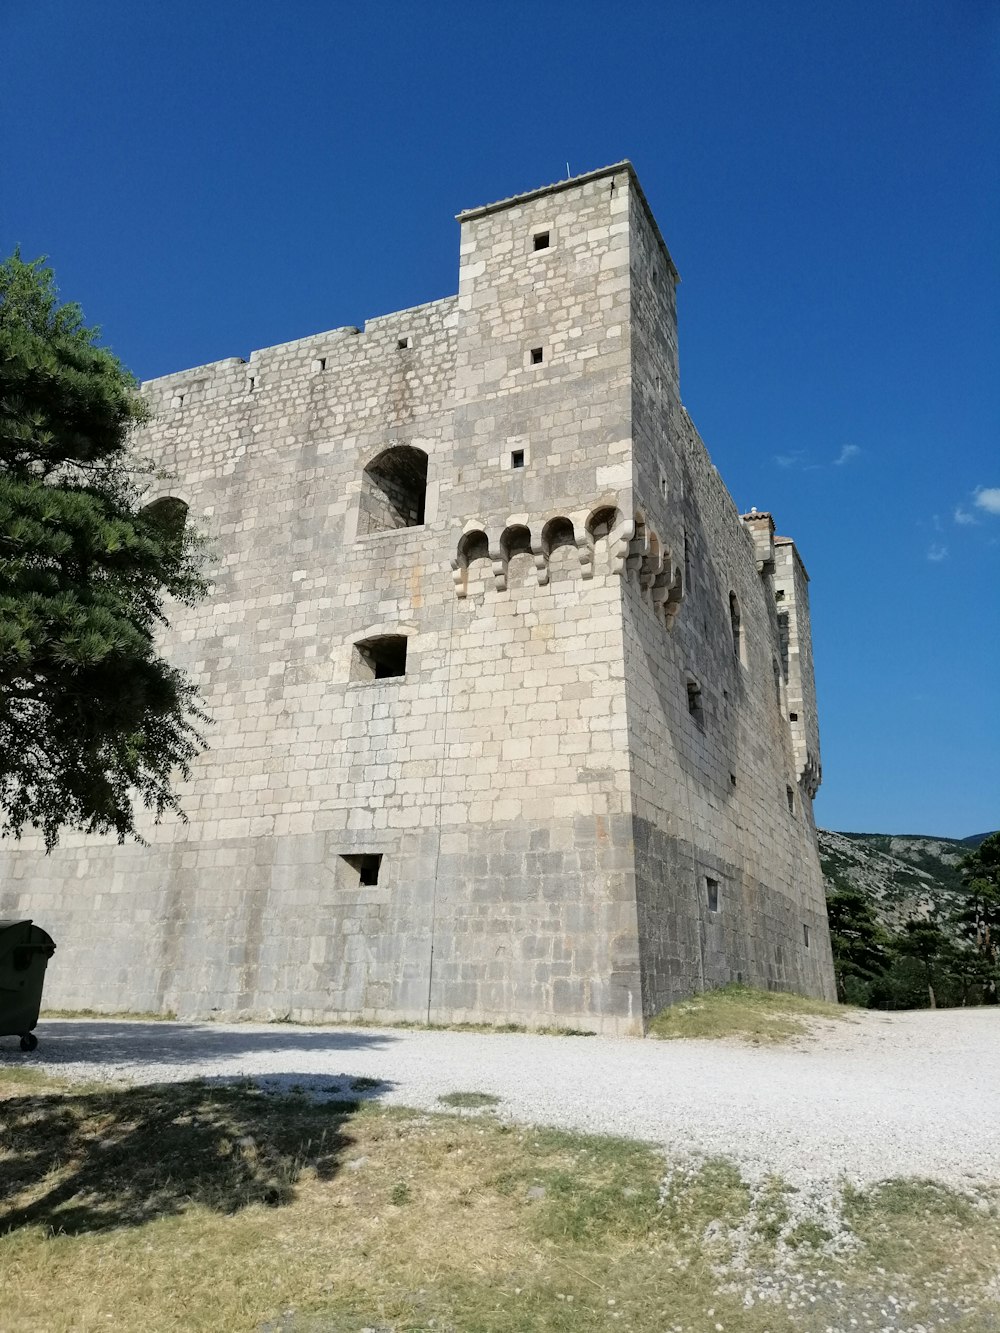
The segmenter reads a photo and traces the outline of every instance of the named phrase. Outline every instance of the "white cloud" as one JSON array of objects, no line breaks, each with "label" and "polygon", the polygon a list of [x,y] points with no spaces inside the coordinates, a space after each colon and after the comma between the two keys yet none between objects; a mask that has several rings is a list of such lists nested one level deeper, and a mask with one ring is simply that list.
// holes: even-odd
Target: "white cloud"
[{"label": "white cloud", "polygon": [[991,514],[1000,515],[1000,487],[987,488],[978,487],[974,494],[974,502],[977,507]]},{"label": "white cloud", "polygon": [[957,505],[954,511],[953,517],[956,524],[963,525],[973,525],[977,524],[977,520],[974,515],[967,510],[963,509],[961,505]]},{"label": "white cloud", "polygon": [[846,444],[842,446],[839,456],[834,461],[834,466],[842,466],[859,455],[862,452],[858,446],[851,444]]},{"label": "white cloud", "polygon": [[802,451],[796,451],[789,454],[779,454],[774,456],[774,462],[779,466],[783,468],[791,468],[798,465],[802,457]]},{"label": "white cloud", "polygon": [[927,552],[927,560],[934,562],[940,562],[944,560],[948,557],[948,548],[942,544],[935,543],[930,546]]}]

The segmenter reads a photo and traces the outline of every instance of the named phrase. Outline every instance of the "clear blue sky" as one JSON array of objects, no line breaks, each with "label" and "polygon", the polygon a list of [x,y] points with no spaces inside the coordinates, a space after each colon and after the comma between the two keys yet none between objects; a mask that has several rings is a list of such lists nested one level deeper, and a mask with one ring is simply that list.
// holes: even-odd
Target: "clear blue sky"
[{"label": "clear blue sky", "polygon": [[811,575],[825,778],[816,808],[820,824],[838,829],[964,835],[1000,827],[1000,246],[1000,6],[992,0],[759,0],[662,0],[655,4],[544,0],[486,4],[301,2],[4,0],[0,71],[0,250],[49,254],[65,297],[78,300],[133,372],[144,379],[437,298],[457,290],[457,211],[617,160],[632,158],[680,271],[682,394],[739,506],[773,510],[780,530],[797,538]]}]

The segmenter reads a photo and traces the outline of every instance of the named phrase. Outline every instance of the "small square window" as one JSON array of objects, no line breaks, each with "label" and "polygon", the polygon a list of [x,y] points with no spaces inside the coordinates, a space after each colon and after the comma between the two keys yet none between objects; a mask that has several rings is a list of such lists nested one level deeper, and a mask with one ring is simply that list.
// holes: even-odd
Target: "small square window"
[{"label": "small square window", "polygon": [[715,913],[719,911],[719,882],[715,879],[706,877],[706,888],[708,911]]},{"label": "small square window", "polygon": [[538,365],[543,363],[544,356],[543,347],[537,347],[530,350],[530,361],[532,365]]},{"label": "small square window", "polygon": [[810,935],[809,926],[803,922],[803,936],[804,944],[807,949],[810,947]]},{"label": "small square window", "polygon": [[775,592],[775,597],[776,601],[783,601],[785,598],[785,589],[777,589]]},{"label": "small square window", "polygon": [[350,870],[345,872],[348,883],[355,883],[361,887],[372,887],[378,884],[383,857],[382,853],[366,853],[362,854],[344,855],[340,858]]},{"label": "small square window", "polygon": [[387,635],[354,643],[351,667],[351,681],[369,681],[404,676],[406,671],[407,637],[402,635]]},{"label": "small square window", "polygon": [[399,339],[397,344],[398,350],[405,350],[410,348],[411,344],[410,338],[407,336]]},{"label": "small square window", "polygon": [[512,469],[522,469],[525,465],[525,455],[523,450],[513,450],[510,457]]},{"label": "small square window", "polygon": [[533,250],[538,251],[549,248],[550,242],[550,233],[547,231],[542,231],[534,234],[533,241]]},{"label": "small square window", "polygon": [[798,722],[798,716],[797,712],[789,712],[789,720],[792,722]]}]

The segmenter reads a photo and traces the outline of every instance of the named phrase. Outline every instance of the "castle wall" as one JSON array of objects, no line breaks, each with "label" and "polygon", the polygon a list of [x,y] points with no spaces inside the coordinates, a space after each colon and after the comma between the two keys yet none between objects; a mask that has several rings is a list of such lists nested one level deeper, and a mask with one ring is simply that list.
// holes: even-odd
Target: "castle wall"
[{"label": "castle wall", "polygon": [[[738,980],[760,987],[788,989],[833,998],[831,956],[811,805],[813,791],[800,786],[788,715],[788,684],[774,678],[781,651],[773,583],[769,570],[758,570],[759,551],[679,399],[672,265],[641,197],[635,193],[631,213],[633,368],[633,433],[637,529],[632,541],[634,574],[624,582],[625,674],[633,796],[636,880],[645,1015],[694,991]],[[657,584],[681,578],[684,590],[678,611],[670,615],[657,600]],[[738,641],[734,642],[732,594],[737,599]],[[696,690],[697,707],[693,713],[687,687]]]},{"label": "castle wall", "polygon": [[[147,848],[70,835],[44,859],[29,842],[0,852],[0,913],[33,915],[58,941],[45,992],[49,1006],[227,1015],[510,1021],[631,1033],[660,1004],[729,977],[826,993],[829,958],[808,800],[788,814],[784,788],[797,771],[793,737],[773,695],[772,660],[781,660],[779,620],[750,537],[679,403],[673,270],[631,172],[623,166],[461,215],[459,295],[410,310],[153,381],[144,387],[155,414],[137,449],[174,475],[155,492],[179,496],[209,543],[213,594],[196,609],[174,608],[164,650],[201,685],[210,745],[178,792],[189,821],[149,826]],[[804,574],[787,561],[789,700],[812,689]],[[406,638],[405,672],[376,679],[368,644],[388,635]],[[745,666],[734,661],[727,603],[732,588],[743,610]],[[706,913],[704,877],[719,879],[722,910]],[[411,482],[427,457],[423,523]],[[700,682],[703,718],[688,714],[687,681]],[[809,953],[798,948],[804,922],[814,926]]]}]

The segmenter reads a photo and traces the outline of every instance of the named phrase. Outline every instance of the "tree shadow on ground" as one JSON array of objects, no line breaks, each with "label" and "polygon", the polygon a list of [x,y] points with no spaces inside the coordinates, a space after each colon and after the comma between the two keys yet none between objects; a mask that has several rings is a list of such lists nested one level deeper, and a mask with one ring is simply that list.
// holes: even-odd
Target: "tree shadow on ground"
[{"label": "tree shadow on ground", "polygon": [[[356,1029],[304,1030],[285,1024],[260,1028],[171,1021],[103,1020],[96,1019],[48,1020],[43,1017],[37,1030],[39,1049],[29,1059],[54,1067],[65,1064],[88,1062],[116,1064],[165,1062],[183,1064],[272,1051],[318,1053],[379,1048],[399,1039],[383,1031]],[[22,1060],[14,1039],[0,1050],[0,1062],[18,1064]]]},{"label": "tree shadow on ground", "polygon": [[0,1137],[4,1186],[0,1207],[0,1233],[35,1225],[56,1233],[77,1234],[139,1225],[199,1206],[230,1214],[255,1203],[277,1207],[291,1202],[303,1171],[325,1180],[333,1178],[354,1141],[347,1129],[362,1100],[374,1099],[390,1086],[345,1075],[282,1075],[280,1089],[303,1094],[276,1096],[247,1081],[237,1085],[201,1081],[91,1091],[12,1096],[0,1099]]}]

